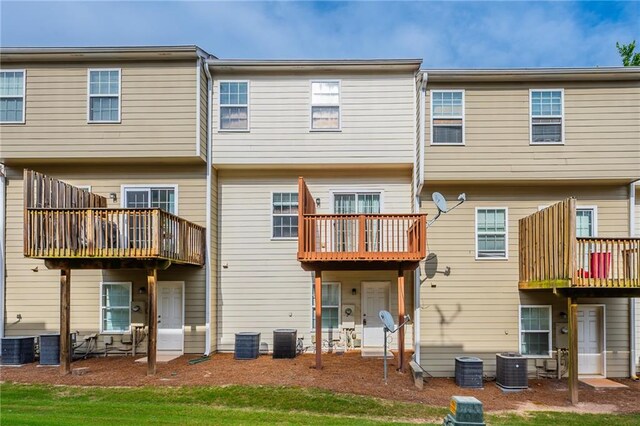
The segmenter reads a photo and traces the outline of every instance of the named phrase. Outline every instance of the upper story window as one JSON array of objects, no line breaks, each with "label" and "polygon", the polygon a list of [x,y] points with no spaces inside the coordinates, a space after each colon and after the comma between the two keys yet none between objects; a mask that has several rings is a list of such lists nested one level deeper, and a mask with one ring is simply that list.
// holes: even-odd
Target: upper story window
[{"label": "upper story window", "polygon": [[298,234],[298,193],[273,193],[272,200],[272,238],[276,239],[297,238]]},{"label": "upper story window", "polygon": [[476,259],[507,259],[507,212],[506,208],[478,208],[476,211]]},{"label": "upper story window", "polygon": [[531,144],[563,143],[563,90],[530,90],[530,97],[531,125]]},{"label": "upper story window", "polygon": [[159,208],[165,211],[173,214],[177,214],[177,207],[176,196],[177,188],[174,186],[170,187],[162,186],[155,187],[136,186],[124,187],[124,208]]},{"label": "upper story window", "polygon": [[340,113],[340,81],[311,81],[311,130],[340,130],[341,126]]},{"label": "upper story window", "polygon": [[248,89],[249,83],[245,81],[220,81],[220,130],[249,130],[249,115],[248,111],[249,105],[249,100]]},{"label": "upper story window", "polygon": [[93,123],[119,123],[121,115],[120,113],[121,75],[120,69],[90,69],[88,77],[88,122]]},{"label": "upper story window", "polygon": [[0,123],[25,123],[25,70],[6,70],[0,72]]},{"label": "upper story window", "polygon": [[464,91],[460,90],[452,91],[447,91],[431,90],[432,114],[432,144],[464,144]]}]

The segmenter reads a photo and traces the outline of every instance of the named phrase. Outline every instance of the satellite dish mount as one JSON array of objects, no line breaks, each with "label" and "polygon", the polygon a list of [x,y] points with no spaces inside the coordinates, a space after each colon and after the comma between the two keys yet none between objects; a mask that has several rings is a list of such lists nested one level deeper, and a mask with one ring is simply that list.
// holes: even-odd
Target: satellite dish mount
[{"label": "satellite dish mount", "polygon": [[432,219],[428,221],[427,225],[430,226],[439,218],[442,213],[447,213],[453,210],[460,205],[466,201],[466,194],[462,193],[457,197],[458,203],[451,208],[447,208],[447,203],[445,198],[442,194],[438,192],[434,192],[432,195],[432,199],[438,210],[436,216]]},{"label": "satellite dish mount", "polygon": [[407,324],[410,320],[410,315],[404,315],[404,321],[397,327],[395,327],[393,317],[390,312],[382,309],[379,313],[379,317],[383,324],[384,334],[384,351],[383,355],[384,363],[384,379],[386,384],[387,382],[388,371],[387,362],[387,333],[395,333]]}]

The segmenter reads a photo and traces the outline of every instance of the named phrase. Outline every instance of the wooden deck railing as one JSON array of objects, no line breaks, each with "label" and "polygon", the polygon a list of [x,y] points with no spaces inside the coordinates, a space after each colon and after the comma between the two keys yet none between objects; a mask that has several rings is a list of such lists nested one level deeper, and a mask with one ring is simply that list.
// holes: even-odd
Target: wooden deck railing
[{"label": "wooden deck railing", "polygon": [[570,198],[533,214],[519,221],[519,285],[521,289],[531,289],[573,287],[598,288],[640,288],[640,238],[598,238],[576,237],[576,199]]},{"label": "wooden deck railing", "polygon": [[374,214],[372,215],[305,215],[301,226],[302,234],[299,234],[299,239],[302,243],[302,250],[299,254],[299,261],[351,261],[355,260],[398,261],[420,261],[426,256],[426,247],[424,235],[426,234],[426,216],[418,214],[396,215]]},{"label": "wooden deck railing", "polygon": [[316,214],[316,203],[303,178],[299,178],[298,260],[302,262],[373,261],[418,262],[426,257],[426,215],[422,214]]},{"label": "wooden deck railing", "polygon": [[551,287],[562,282],[570,281],[575,267],[575,199],[571,198],[539,211],[519,221],[519,251],[520,283],[526,283],[534,282],[547,284]]},{"label": "wooden deck railing", "polygon": [[578,287],[640,288],[640,238],[612,238],[578,237],[576,253],[576,270],[574,285]]},{"label": "wooden deck railing", "polygon": [[157,208],[142,209],[70,208],[28,208],[26,212],[24,256],[47,259],[82,258],[150,259],[155,258],[169,260],[176,263],[199,265],[204,265],[205,228]]}]

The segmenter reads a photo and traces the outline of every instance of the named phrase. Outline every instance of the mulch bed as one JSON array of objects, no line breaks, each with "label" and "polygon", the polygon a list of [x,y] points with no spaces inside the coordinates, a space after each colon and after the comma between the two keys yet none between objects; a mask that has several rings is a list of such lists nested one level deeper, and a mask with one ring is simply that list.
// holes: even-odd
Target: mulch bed
[{"label": "mulch bed", "polygon": [[[146,364],[134,362],[132,357],[120,357],[96,358],[73,362],[72,368],[88,367],[88,372],[80,376],[70,375],[62,376],[57,368],[39,367],[35,363],[17,368],[0,368],[0,379],[10,382],[89,386],[140,386],[227,385],[231,384],[254,385],[271,385],[313,387],[338,392],[372,396],[392,400],[423,403],[436,406],[448,406],[451,395],[463,395],[474,396],[482,401],[486,410],[513,410],[526,406],[563,408],[570,407],[567,397],[567,380],[529,379],[529,390],[504,394],[493,382],[486,382],[484,389],[464,389],[457,387],[452,379],[438,378],[428,379],[423,390],[414,388],[411,373],[399,373],[395,371],[395,361],[390,362],[388,385],[383,380],[383,361],[379,359],[364,359],[357,353],[349,353],[341,355],[331,354],[323,356],[324,367],[320,372],[314,368],[315,359],[313,354],[306,354],[293,359],[273,359],[269,356],[261,356],[256,360],[240,361],[234,359],[232,354],[214,354],[210,360],[190,366],[187,361],[198,356],[186,355],[167,363],[159,363],[156,376],[146,377]],[[640,412],[640,383],[627,379],[619,379],[629,388],[598,391],[580,384],[580,402],[598,404],[607,411],[626,412]]]}]

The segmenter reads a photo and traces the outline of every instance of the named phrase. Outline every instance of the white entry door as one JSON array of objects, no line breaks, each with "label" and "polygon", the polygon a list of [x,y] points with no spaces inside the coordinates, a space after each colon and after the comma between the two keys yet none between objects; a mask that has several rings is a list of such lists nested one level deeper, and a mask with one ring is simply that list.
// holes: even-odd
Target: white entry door
[{"label": "white entry door", "polygon": [[183,298],[184,282],[158,282],[158,328],[157,347],[158,351],[183,352],[184,342],[184,323]]},{"label": "white entry door", "polygon": [[601,306],[590,306],[578,306],[578,310],[577,314],[578,320],[578,373],[581,375],[604,375],[605,371],[604,367],[605,363],[604,334],[604,321],[603,314],[604,308]]},{"label": "white entry door", "polygon": [[389,292],[390,282],[362,282],[362,320],[363,328],[362,347],[378,347],[382,348],[384,344],[384,332],[383,325],[379,317],[379,310],[389,310]]}]

